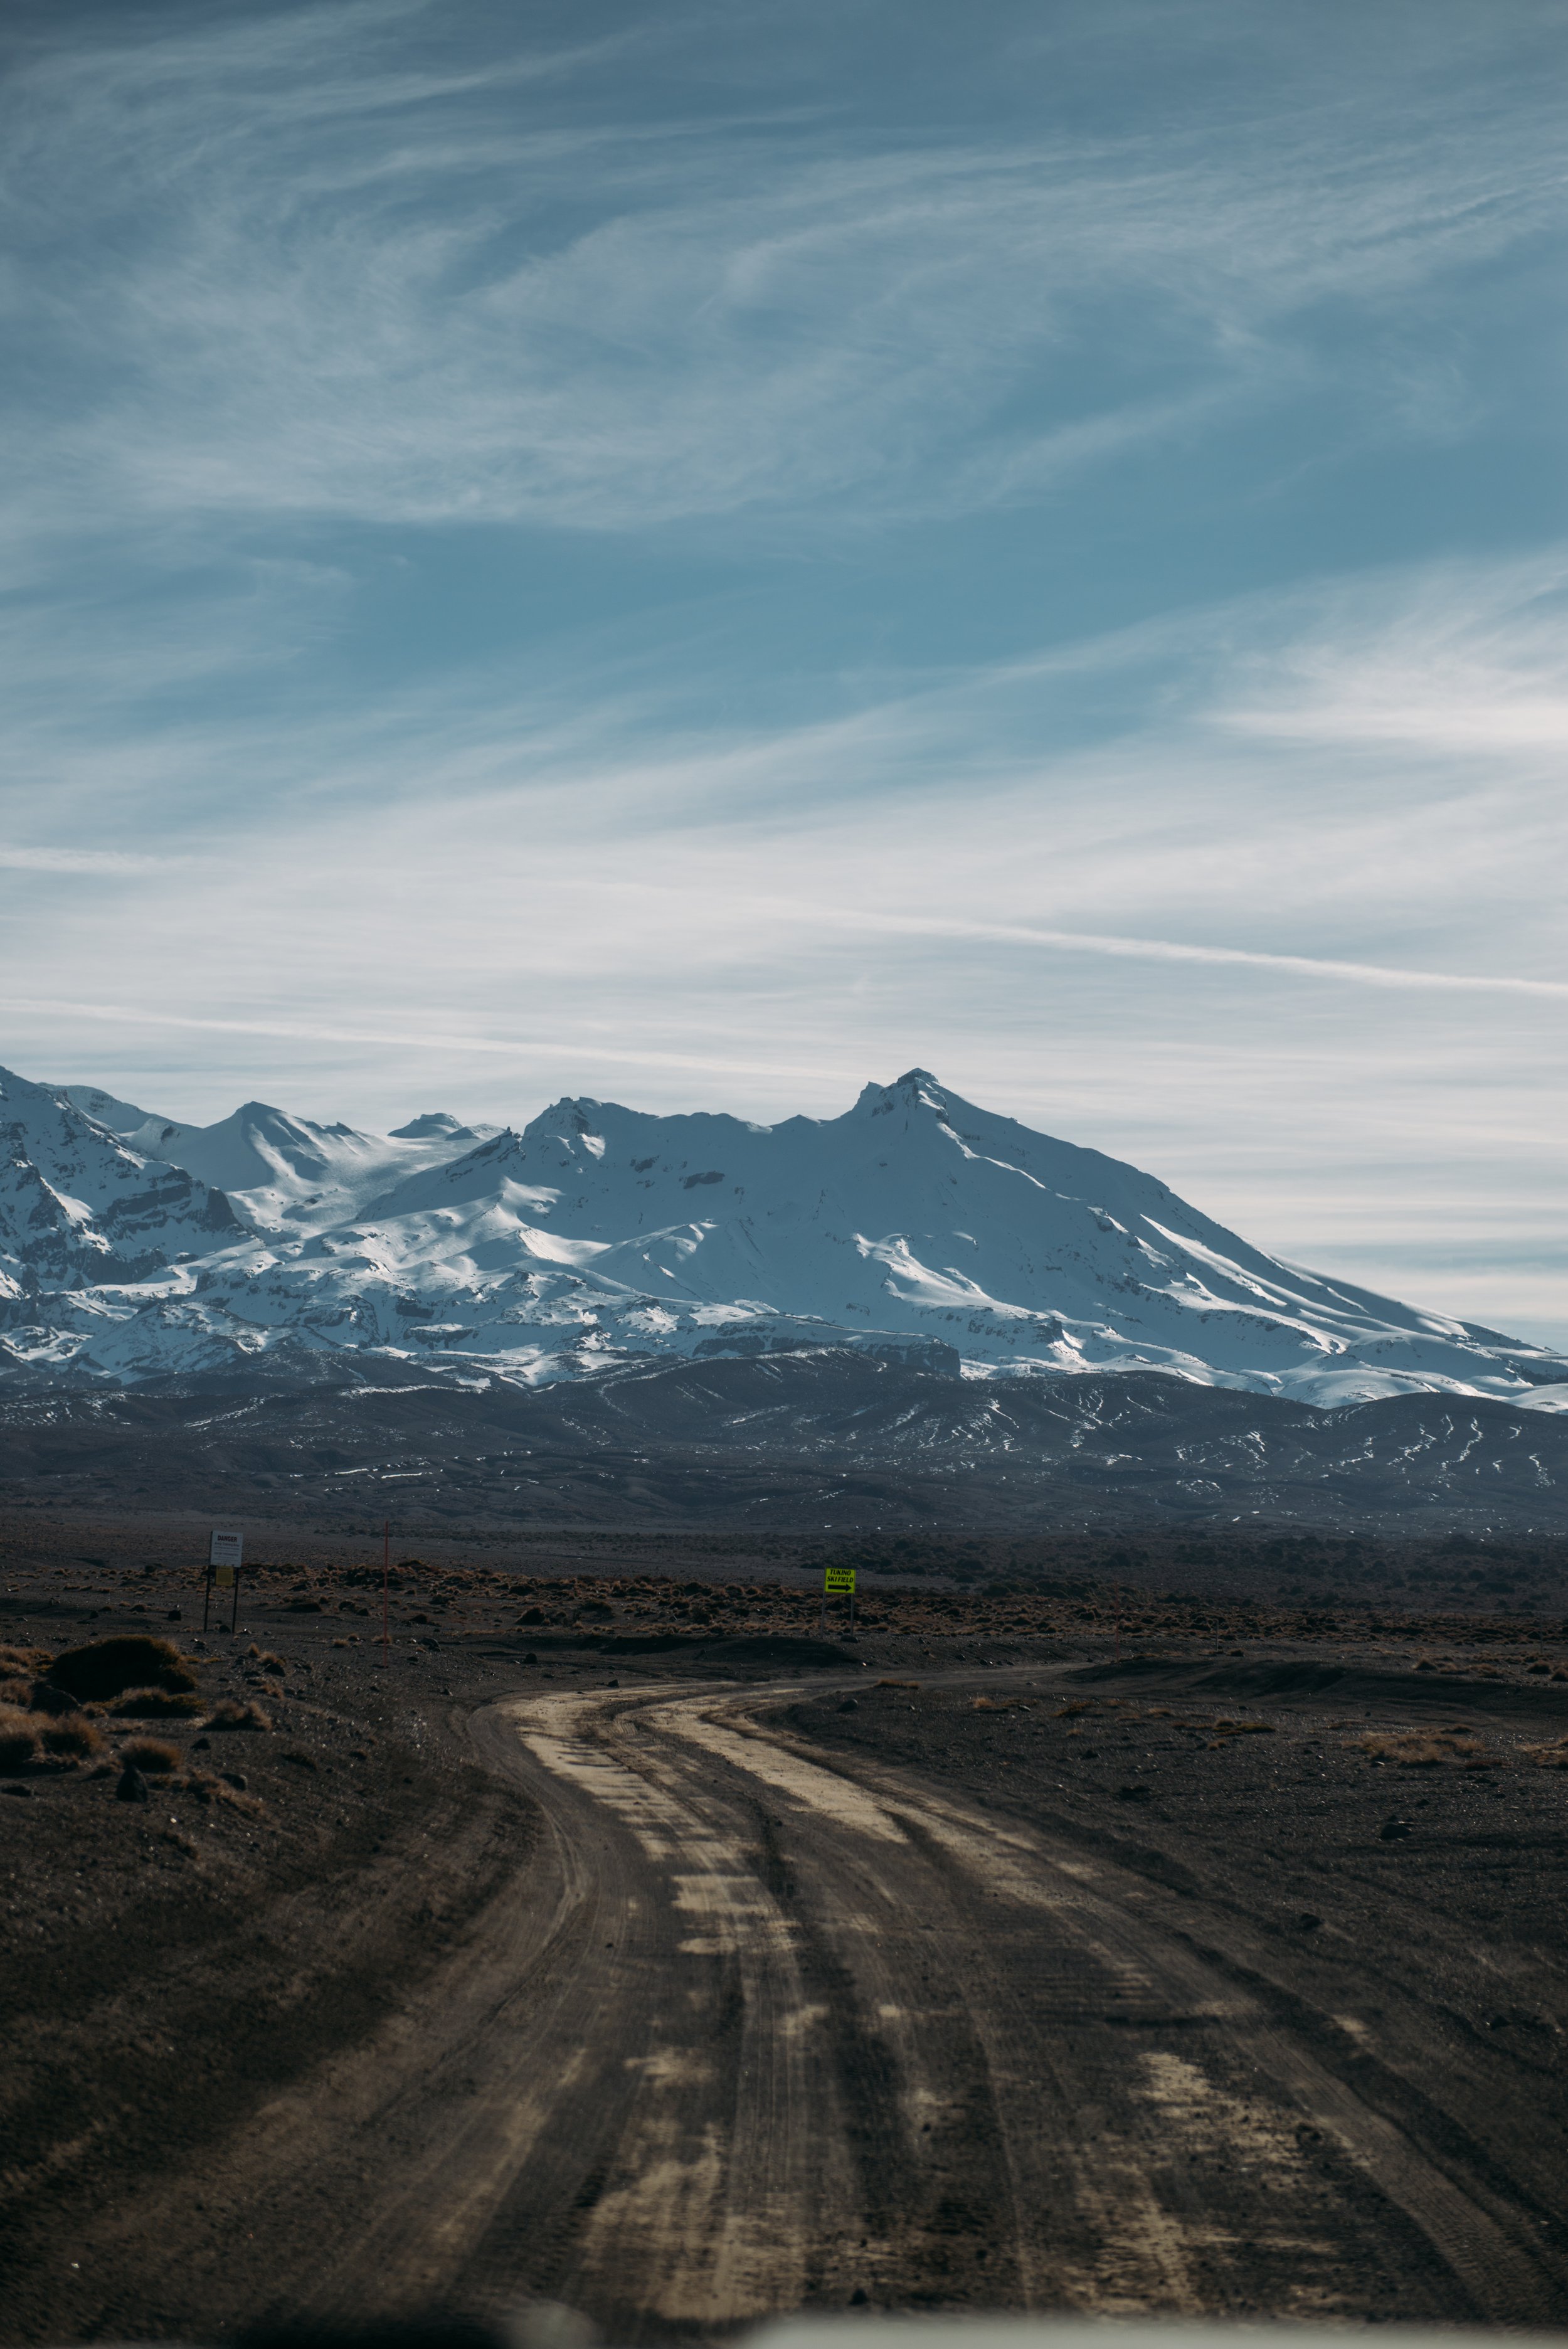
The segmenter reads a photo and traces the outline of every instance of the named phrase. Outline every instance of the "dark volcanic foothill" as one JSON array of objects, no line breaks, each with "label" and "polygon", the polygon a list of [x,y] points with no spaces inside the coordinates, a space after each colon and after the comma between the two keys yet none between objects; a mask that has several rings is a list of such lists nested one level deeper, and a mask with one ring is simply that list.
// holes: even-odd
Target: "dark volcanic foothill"
[{"label": "dark volcanic foothill", "polygon": [[1353,1534],[1568,1534],[1568,1417],[1505,1402],[1417,1392],[1334,1412],[1150,1373],[980,1381],[839,1348],[769,1356],[655,1363],[531,1392],[498,1380],[446,1387],[380,1365],[368,1383],[352,1371],[310,1385],[153,1382],[126,1391],[14,1392],[0,1404],[0,1497],[101,1501],[358,1518],[369,1502],[444,1524],[658,1527],[763,1525],[792,1531],[954,1529],[1223,1527],[1239,1522]]}]

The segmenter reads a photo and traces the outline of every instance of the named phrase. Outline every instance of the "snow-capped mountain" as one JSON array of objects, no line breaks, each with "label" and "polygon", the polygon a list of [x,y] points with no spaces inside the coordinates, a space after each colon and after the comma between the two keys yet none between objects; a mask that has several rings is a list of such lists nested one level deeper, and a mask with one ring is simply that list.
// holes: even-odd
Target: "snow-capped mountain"
[{"label": "snow-capped mountain", "polygon": [[[654,1116],[589,1100],[562,1100],[520,1132],[468,1129],[434,1113],[381,1138],[252,1104],[210,1129],[171,1128],[165,1146],[186,1174],[229,1190],[250,1228],[194,1252],[182,1243],[158,1272],[104,1271],[94,1287],[10,1312],[11,1362],[123,1381],[346,1350],[439,1377],[499,1376],[528,1384],[603,1371],[650,1356],[754,1353],[828,1345],[899,1353],[982,1378],[1137,1370],[1333,1405],[1424,1389],[1550,1402],[1568,1367],[1522,1343],[1291,1268],[1260,1252],[1133,1167],[976,1108],[916,1069],[889,1086],[869,1086],[842,1117],[758,1126],[725,1115]],[[119,1117],[141,1113],[96,1094]]]},{"label": "snow-capped mountain", "polygon": [[244,1220],[254,1226],[328,1225],[357,1211],[366,1199],[401,1177],[439,1164],[500,1129],[491,1126],[468,1127],[444,1112],[427,1113],[389,1135],[370,1134],[341,1123],[325,1126],[260,1102],[248,1102],[224,1120],[203,1128],[162,1119],[92,1088],[65,1088],[67,1099],[136,1152],[163,1159],[229,1195]]},{"label": "snow-capped mountain", "polygon": [[239,1222],[223,1195],[182,1170],[133,1150],[81,1112],[68,1095],[0,1071],[0,1295],[14,1312],[57,1291],[81,1291],[104,1282],[134,1282],[182,1258],[206,1255],[239,1236]]}]

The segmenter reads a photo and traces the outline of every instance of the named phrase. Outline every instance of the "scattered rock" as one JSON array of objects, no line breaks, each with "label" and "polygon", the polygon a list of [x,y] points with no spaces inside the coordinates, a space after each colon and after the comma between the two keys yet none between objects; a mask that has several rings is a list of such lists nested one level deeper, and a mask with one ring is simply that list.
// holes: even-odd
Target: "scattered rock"
[{"label": "scattered rock", "polygon": [[1152,1799],[1152,1788],[1142,1785],[1121,1785],[1115,1790],[1117,1799],[1128,1802],[1146,1802]]},{"label": "scattered rock", "polygon": [[1387,1842],[1408,1838],[1413,1833],[1410,1824],[1401,1819],[1392,1818],[1384,1823],[1379,1831],[1380,1839]]},{"label": "scattered rock", "polygon": [[1297,1916],[1296,1922],[1298,1930],[1307,1933],[1320,1929],[1323,1920],[1320,1917],[1311,1912],[1302,1912]]},{"label": "scattered rock", "polygon": [[859,1709],[859,1701],[851,1696],[844,1698],[837,1709],[841,1713],[853,1711]]},{"label": "scattered rock", "polygon": [[122,1772],[116,1788],[116,1798],[121,1802],[147,1804],[150,1796],[147,1782],[141,1772],[133,1765],[128,1765]]}]

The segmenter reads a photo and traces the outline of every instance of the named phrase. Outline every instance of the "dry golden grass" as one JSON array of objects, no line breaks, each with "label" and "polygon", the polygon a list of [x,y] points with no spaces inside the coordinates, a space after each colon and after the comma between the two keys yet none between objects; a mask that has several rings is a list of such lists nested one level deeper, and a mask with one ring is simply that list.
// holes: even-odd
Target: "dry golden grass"
[{"label": "dry golden grass", "polygon": [[262,1651],[253,1642],[247,1651],[248,1659],[254,1661],[258,1669],[263,1672],[280,1676],[285,1674],[287,1667],[284,1660],[274,1652]]},{"label": "dry golden grass", "polygon": [[921,1689],[922,1683],[917,1681],[912,1680],[881,1679],[873,1684],[876,1688],[917,1691]]},{"label": "dry golden grass", "polygon": [[180,1748],[168,1742],[150,1738],[134,1738],[122,1744],[119,1750],[119,1758],[124,1765],[137,1769],[146,1775],[167,1775],[179,1769],[183,1758]]},{"label": "dry golden grass", "polygon": [[0,1675],[24,1677],[29,1680],[42,1675],[53,1661],[50,1651],[40,1649],[28,1649],[8,1644],[0,1644]]},{"label": "dry golden grass", "polygon": [[96,1725],[83,1714],[77,1713],[57,1718],[48,1722],[42,1731],[42,1743],[46,1752],[57,1757],[84,1759],[103,1752],[105,1741]]},{"label": "dry golden grass", "polygon": [[1029,1710],[1033,1708],[1030,1701],[1021,1696],[994,1697],[980,1695],[973,1700],[973,1709],[978,1712],[1000,1713],[1019,1710]]},{"label": "dry golden grass", "polygon": [[115,1717],[150,1719],[190,1718],[203,1713],[205,1701],[195,1692],[175,1692],[147,1686],[128,1691],[107,1709]]},{"label": "dry golden grass", "polygon": [[1568,1735],[1553,1743],[1523,1748],[1524,1755],[1534,1767],[1550,1769],[1568,1770]]},{"label": "dry golden grass", "polygon": [[242,1703],[233,1700],[226,1700],[214,1708],[201,1724],[207,1731],[269,1731],[273,1724],[270,1717],[254,1702]]},{"label": "dry golden grass", "polygon": [[1391,1762],[1401,1767],[1424,1768],[1453,1764],[1470,1768],[1504,1767],[1505,1757],[1487,1748],[1472,1730],[1462,1727],[1448,1730],[1372,1733],[1353,1741],[1353,1748],[1374,1761]]},{"label": "dry golden grass", "polygon": [[40,1752],[40,1727],[38,1719],[13,1707],[0,1709],[0,1773],[14,1774],[37,1759]]}]

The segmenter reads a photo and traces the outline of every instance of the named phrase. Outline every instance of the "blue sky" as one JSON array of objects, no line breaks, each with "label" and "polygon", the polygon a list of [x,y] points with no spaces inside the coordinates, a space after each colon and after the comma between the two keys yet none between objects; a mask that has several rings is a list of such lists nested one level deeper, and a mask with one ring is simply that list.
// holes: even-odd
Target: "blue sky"
[{"label": "blue sky", "polygon": [[1568,22],[1556,0],[1032,5],[551,5],[71,6],[13,9],[0,144],[7,207],[4,621],[8,707],[0,832],[5,1061],[33,1076],[105,1083],[160,1112],[215,1118],[248,1094],[377,1124],[435,1105],[519,1122],[564,1090],[661,1107],[825,1113],[915,1061],[996,1109],[1143,1163],[1265,1247],[1510,1329],[1568,1337],[1563,1195],[1565,591],[1563,112]]}]

